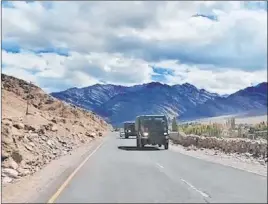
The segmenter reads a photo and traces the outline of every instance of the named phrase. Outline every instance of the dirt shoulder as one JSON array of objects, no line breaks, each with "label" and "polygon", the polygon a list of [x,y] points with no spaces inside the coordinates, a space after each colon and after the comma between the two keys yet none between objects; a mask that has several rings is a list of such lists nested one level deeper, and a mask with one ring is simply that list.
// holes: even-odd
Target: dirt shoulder
[{"label": "dirt shoulder", "polygon": [[2,186],[2,202],[5,203],[46,203],[48,200],[75,169],[78,165],[80,163],[106,139],[104,138],[100,138],[93,141],[91,141],[76,149],[71,152],[67,155],[65,155],[56,160],[54,160],[39,171],[32,175],[27,176],[19,179],[14,183],[7,184]]},{"label": "dirt shoulder", "polygon": [[217,163],[239,169],[256,174],[267,177],[267,163],[266,163],[262,160],[253,157],[249,154],[241,154],[233,153],[227,154],[223,152],[218,150],[201,148],[200,149],[193,146],[187,147],[177,144],[175,144],[171,142],[170,149],[177,152],[200,159],[202,159],[211,162]]}]

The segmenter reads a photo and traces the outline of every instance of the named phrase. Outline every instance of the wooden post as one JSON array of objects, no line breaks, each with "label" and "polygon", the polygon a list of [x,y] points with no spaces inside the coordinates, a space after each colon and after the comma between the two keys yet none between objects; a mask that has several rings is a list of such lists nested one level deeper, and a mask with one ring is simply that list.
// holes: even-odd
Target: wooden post
[{"label": "wooden post", "polygon": [[27,101],[26,114],[27,116],[29,113],[29,101],[30,97],[31,89],[32,82],[30,81],[28,89]]}]

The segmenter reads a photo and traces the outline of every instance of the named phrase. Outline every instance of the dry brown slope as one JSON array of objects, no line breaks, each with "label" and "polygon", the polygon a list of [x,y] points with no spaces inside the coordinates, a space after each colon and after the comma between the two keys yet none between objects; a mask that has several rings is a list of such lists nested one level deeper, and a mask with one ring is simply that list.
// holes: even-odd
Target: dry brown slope
[{"label": "dry brown slope", "polygon": [[[31,174],[39,170],[50,161],[68,153],[73,149],[102,135],[102,133],[112,128],[99,116],[79,108],[65,103],[54,98],[47,94],[40,88],[25,81],[9,76],[2,74],[2,152],[2,174],[3,182],[7,183],[11,182],[15,179],[25,175]],[[27,97],[29,98],[29,114],[26,115]]]}]

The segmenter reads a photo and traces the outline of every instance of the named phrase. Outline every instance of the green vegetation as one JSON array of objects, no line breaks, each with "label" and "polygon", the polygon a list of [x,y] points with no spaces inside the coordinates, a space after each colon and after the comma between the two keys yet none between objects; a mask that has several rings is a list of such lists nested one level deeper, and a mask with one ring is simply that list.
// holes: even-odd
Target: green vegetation
[{"label": "green vegetation", "polygon": [[176,122],[176,118],[175,116],[172,120],[172,131],[177,131],[178,129],[177,120]]},{"label": "green vegetation", "polygon": [[249,132],[253,135],[253,138],[259,138],[266,139],[267,141],[268,137],[267,131],[268,127],[268,123],[267,122],[265,123],[264,121],[260,123],[255,125],[252,127],[251,128]]},{"label": "green vegetation", "polygon": [[186,134],[193,134],[198,135],[213,136],[220,137],[223,130],[223,127],[219,124],[214,123],[210,125],[201,124],[195,123],[196,124],[190,123],[192,124],[184,124],[179,126],[179,131],[181,131],[185,133]]},{"label": "green vegetation", "polygon": [[262,122],[258,124],[257,124],[253,127],[255,131],[267,131],[268,125],[267,121],[266,124],[264,121]]},{"label": "green vegetation", "polygon": [[229,118],[225,124],[217,124],[219,123],[208,124],[192,123],[182,124],[178,126],[178,130],[185,133],[187,135],[192,134],[201,136],[206,136],[225,137],[229,137],[246,138],[255,139],[259,138],[268,139],[267,133],[268,123],[266,122],[262,122],[258,124],[254,125],[244,124],[235,124],[235,119],[231,118]]}]

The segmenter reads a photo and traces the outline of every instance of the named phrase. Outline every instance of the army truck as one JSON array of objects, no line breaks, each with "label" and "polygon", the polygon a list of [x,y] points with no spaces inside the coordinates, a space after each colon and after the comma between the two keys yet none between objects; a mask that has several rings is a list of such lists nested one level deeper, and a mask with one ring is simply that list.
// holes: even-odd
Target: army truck
[{"label": "army truck", "polygon": [[129,138],[129,136],[136,136],[135,123],[136,122],[125,122],[124,124],[124,128],[125,138]]},{"label": "army truck", "polygon": [[166,116],[162,115],[143,115],[137,117],[135,123],[135,128],[137,133],[137,137],[136,141],[137,143],[137,147],[139,148],[143,147],[148,144],[153,145],[158,145],[160,148],[163,144],[165,149],[168,149],[169,145],[169,141],[168,124]]}]

